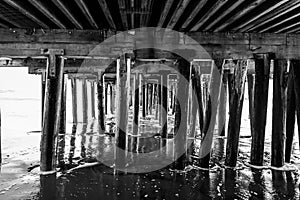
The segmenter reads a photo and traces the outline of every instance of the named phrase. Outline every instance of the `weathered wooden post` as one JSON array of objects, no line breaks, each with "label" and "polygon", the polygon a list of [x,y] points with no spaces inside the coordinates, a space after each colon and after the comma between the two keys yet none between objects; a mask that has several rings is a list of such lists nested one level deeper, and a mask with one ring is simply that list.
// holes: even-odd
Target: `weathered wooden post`
[{"label": "weathered wooden post", "polygon": [[[293,65],[293,70],[294,84],[296,104],[297,116],[298,131],[299,135],[298,136],[300,135],[300,103],[300,60],[292,60],[291,64]],[[299,140],[300,142],[300,138],[299,136]]]},{"label": "weathered wooden post", "polygon": [[253,128],[254,132],[252,134],[251,154],[250,161],[252,165],[263,166],[264,145],[265,135],[266,117],[267,113],[268,93],[269,82],[270,64],[271,54],[254,54],[255,64],[255,82],[254,97],[253,108],[254,106]]},{"label": "weathered wooden post", "polygon": [[45,96],[46,80],[46,72],[47,71],[43,70],[41,76],[41,125],[43,125],[43,118],[44,108]]},{"label": "weathered wooden post", "polygon": [[104,122],[105,118],[104,110],[103,99],[103,74],[100,70],[97,75],[97,95],[98,103],[97,101],[98,109],[98,128],[99,134],[104,134],[105,130],[105,126]]},{"label": "weathered wooden post", "polygon": [[233,92],[231,100],[231,104],[230,109],[229,118],[228,135],[226,151],[226,156],[225,165],[231,167],[235,167],[237,162],[238,152],[239,139],[240,133],[241,118],[244,98],[244,93],[245,85],[247,70],[247,61],[243,60],[239,61],[235,69],[234,74],[234,78],[235,78],[233,86]]},{"label": "weathered wooden post", "polygon": [[143,77],[142,84],[142,115],[144,119],[146,116],[146,108],[147,104],[146,99],[146,84],[145,77]]},{"label": "weathered wooden post", "polygon": [[228,76],[229,70],[225,68],[224,69],[222,65],[222,70],[221,68],[220,72],[222,76],[222,86],[224,91],[220,96],[220,102],[218,110],[218,127],[219,135],[221,136],[225,136],[225,129],[226,125],[225,125],[227,113],[226,107],[227,103],[227,88]]},{"label": "weathered wooden post", "polygon": [[279,60],[275,59],[274,61],[274,65],[273,88],[273,104],[272,127],[272,133],[271,156],[271,165],[275,167],[281,167],[284,165],[284,161],[285,157],[284,158],[285,141],[286,127],[285,129],[286,121],[286,96],[287,94],[286,79],[285,75],[287,71],[287,60]]},{"label": "weathered wooden post", "polygon": [[161,71],[162,76],[161,92],[161,110],[162,134],[162,138],[167,138],[168,124],[168,87],[167,89],[168,81],[168,71]]},{"label": "weathered wooden post", "polygon": [[[126,147],[127,133],[126,134],[127,129],[128,117],[128,97],[130,86],[131,59],[127,58],[117,59],[117,105],[118,113],[116,117],[117,124],[116,143],[115,165],[117,170],[121,170],[125,168],[126,150],[125,152]],[[127,59],[124,62],[123,59]]]},{"label": "weathered wooden post", "polygon": [[47,69],[46,82],[45,99],[43,119],[43,124],[41,140],[40,179],[40,195],[41,199],[46,200],[48,199],[51,200],[56,198],[56,164],[55,147],[56,149],[55,141],[59,131],[59,124],[61,109],[61,96],[63,86],[62,82],[63,78],[64,59],[57,56],[65,54],[63,50],[55,49],[46,49],[42,50],[42,54],[48,55]]},{"label": "weathered wooden post", "polygon": [[91,106],[92,118],[95,119],[95,87],[94,80],[89,81],[91,82],[91,89],[90,87],[91,91]]},{"label": "weathered wooden post", "polygon": [[58,164],[60,167],[64,167],[65,162],[64,162],[65,144],[66,125],[66,103],[67,85],[67,81],[65,78],[65,74],[62,79],[62,84],[63,86],[61,96],[61,107],[59,124],[58,141]]},{"label": "weathered wooden post", "polygon": [[71,78],[71,82],[72,96],[72,113],[73,121],[72,132],[70,142],[70,149],[69,158],[68,160],[70,164],[72,163],[74,154],[75,146],[75,142],[77,129],[78,119],[77,102],[77,81],[75,78]]},{"label": "weathered wooden post", "polygon": [[83,119],[82,123],[81,138],[81,156],[82,158],[86,158],[86,145],[85,147],[86,140],[86,136],[88,120],[88,105],[87,88],[87,82],[86,78],[83,78],[82,81],[82,100],[81,98],[82,104],[82,115]]},{"label": "weathered wooden post", "polygon": [[190,64],[188,61],[184,60],[180,60],[178,61],[179,71],[178,88],[178,92],[176,104],[175,119],[174,123],[175,145],[175,158],[177,159],[175,162],[175,169],[182,170],[185,168],[186,157],[187,143],[186,145],[187,140],[187,136],[188,114],[188,108],[189,86]]},{"label": "weathered wooden post", "polygon": [[212,66],[209,68],[211,69],[210,82],[208,89],[208,101],[206,106],[206,110],[205,119],[203,127],[203,136],[199,153],[199,166],[203,168],[209,168],[210,155],[211,151],[212,143],[216,120],[217,108],[219,103],[220,91],[222,89],[221,85],[222,81],[222,77],[219,72],[217,65],[221,63],[213,61],[212,62]]},{"label": "weathered wooden post", "polygon": [[133,135],[137,135],[138,134],[139,120],[139,114],[140,106],[139,104],[140,100],[139,96],[140,97],[141,78],[141,74],[136,73],[136,76],[134,86],[135,90],[134,91],[134,108],[133,125]]},{"label": "weathered wooden post", "polygon": [[250,124],[251,136],[254,132],[254,100],[255,82],[255,64],[254,60],[249,59],[248,62],[248,68],[247,79],[248,89],[249,107],[249,112]]},{"label": "weathered wooden post", "polygon": [[294,77],[293,67],[294,69],[293,63],[289,62],[288,60],[289,66],[288,72],[289,72],[287,84],[287,97],[286,122],[286,131],[285,158],[285,162],[290,162],[291,155],[293,142],[295,128],[296,112],[296,100],[294,84]]}]

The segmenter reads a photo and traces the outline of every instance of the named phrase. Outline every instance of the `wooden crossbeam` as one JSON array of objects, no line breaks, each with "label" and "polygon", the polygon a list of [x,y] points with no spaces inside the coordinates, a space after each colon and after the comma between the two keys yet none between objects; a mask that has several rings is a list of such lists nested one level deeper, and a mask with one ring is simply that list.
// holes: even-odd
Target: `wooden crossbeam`
[{"label": "wooden crossbeam", "polygon": [[200,29],[204,24],[208,20],[224,5],[228,2],[223,0],[219,0],[212,6],[211,6],[209,10],[200,18],[196,24],[191,30],[192,31],[196,31]]},{"label": "wooden crossbeam", "polygon": [[162,12],[157,26],[160,27],[162,27],[170,10],[171,7],[174,1],[172,0],[166,0],[166,1],[163,12]]},{"label": "wooden crossbeam", "polygon": [[249,24],[262,17],[270,12],[271,12],[278,8],[284,4],[290,1],[291,0],[283,0],[281,1],[280,1],[274,5],[269,8],[265,10],[261,13],[257,15],[255,15],[251,18],[239,26],[234,28],[233,30],[238,31],[236,30],[240,30]]},{"label": "wooden crossbeam", "polygon": [[23,7],[22,5],[17,2],[13,0],[4,0],[6,3],[15,8],[24,15],[27,16],[27,17],[35,22],[43,28],[44,28],[48,29],[49,27],[36,16],[33,14],[29,12],[24,8]]},{"label": "wooden crossbeam", "polygon": [[98,2],[106,18],[106,19],[108,22],[111,28],[116,29],[116,26],[113,20],[111,13],[105,0],[98,0]]},{"label": "wooden crossbeam", "polygon": [[204,31],[208,31],[209,30],[221,20],[229,14],[239,6],[247,0],[240,0],[238,1],[237,1],[227,9],[219,16],[210,23],[204,30]]},{"label": "wooden crossbeam", "polygon": [[214,30],[214,32],[220,32],[226,29],[226,28],[237,20],[244,16],[248,13],[262,4],[268,0],[257,0],[255,1],[249,5],[245,7],[237,12],[231,17],[226,20],[222,25]]},{"label": "wooden crossbeam", "polygon": [[53,12],[50,11],[49,8],[48,8],[39,0],[29,0],[29,2],[39,10],[42,11],[43,14],[49,18],[52,22],[56,24],[59,28],[66,29],[66,27]]},{"label": "wooden crossbeam", "polygon": [[82,25],[75,17],[70,11],[70,9],[60,0],[52,0],[52,1],[62,12],[63,13],[67,16],[70,21],[75,25],[77,29],[83,29],[83,26]]},{"label": "wooden crossbeam", "polygon": [[97,29],[99,29],[99,28],[88,8],[86,4],[83,0],[75,0],[76,3],[79,7],[83,13],[86,18],[92,26],[93,27]]},{"label": "wooden crossbeam", "polygon": [[[150,13],[146,13],[142,14],[142,16],[140,20],[140,27],[144,27],[143,26],[147,27],[151,13],[149,12]],[[152,10],[154,2],[154,0],[144,0],[144,4],[143,5],[144,9],[148,10],[148,11]]]},{"label": "wooden crossbeam", "polygon": [[122,21],[123,26],[124,30],[127,30],[128,28],[127,16],[125,12],[122,11],[122,9],[125,9],[125,1],[123,0],[118,0],[119,7]]},{"label": "wooden crossbeam", "polygon": [[184,23],[182,27],[184,29],[188,28],[187,27],[199,12],[204,6],[208,1],[209,0],[200,0],[199,2],[192,12]]},{"label": "wooden crossbeam", "polygon": [[[0,29],[0,56],[17,57],[32,57],[41,56],[40,49],[65,49],[65,57],[81,58],[90,57],[107,57],[112,59],[136,49],[145,42],[146,37],[134,37],[130,34],[114,35],[110,32],[98,31],[72,30],[36,30],[32,31],[23,29]],[[185,51],[190,50],[194,54],[193,58],[202,58],[206,54],[212,57],[241,59],[246,58],[251,58],[254,53],[261,53],[272,52],[276,54],[278,58],[299,58],[300,40],[300,35],[275,34],[241,33],[206,33],[201,32],[189,33],[185,35],[182,32],[175,35],[171,33],[165,32],[163,36],[157,34],[152,42],[154,43],[157,49],[174,49],[174,51],[180,50]],[[155,51],[155,58],[176,59],[173,55],[167,52],[159,51]],[[137,58],[145,58],[144,55],[148,55],[137,49],[136,54]],[[111,36],[111,43],[101,43],[106,39],[106,35]],[[202,50],[196,49],[201,44]],[[181,40],[175,38],[182,38]]]},{"label": "wooden crossbeam", "polygon": [[[259,32],[265,32],[269,31],[269,30],[279,26],[280,25],[281,25],[296,18],[300,16],[300,13],[297,14],[292,16],[278,22],[266,28]],[[285,28],[287,28],[287,29],[291,27],[286,27],[282,29],[281,29],[277,32],[280,32],[280,30],[286,30]],[[292,26],[295,24],[290,25]]]},{"label": "wooden crossbeam", "polygon": [[248,31],[252,31],[260,27],[262,27],[266,24],[277,19],[282,16],[290,12],[291,12],[300,7],[299,1],[295,0],[293,1],[291,1],[281,7],[273,12],[272,12],[264,17],[258,19],[252,26],[247,28],[246,30]]},{"label": "wooden crossbeam", "polygon": [[168,28],[173,29],[181,16],[184,11],[191,0],[181,0],[178,4],[175,11],[174,11],[170,21],[169,22],[167,26]]}]

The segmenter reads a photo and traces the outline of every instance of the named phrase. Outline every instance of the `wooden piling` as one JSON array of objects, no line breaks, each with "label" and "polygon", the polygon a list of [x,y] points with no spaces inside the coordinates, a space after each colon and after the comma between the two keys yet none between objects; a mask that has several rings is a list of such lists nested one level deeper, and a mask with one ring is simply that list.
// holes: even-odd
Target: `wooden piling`
[{"label": "wooden piling", "polygon": [[228,72],[222,69],[221,74],[222,72],[222,83],[223,91],[224,91],[220,96],[220,102],[218,110],[218,127],[219,135],[221,136],[225,136],[225,125],[227,113],[226,107],[227,103],[227,92]]},{"label": "wooden piling", "polygon": [[162,138],[167,138],[168,124],[168,87],[167,89],[168,81],[168,72],[166,72],[162,71],[162,78],[161,91],[161,100],[162,104],[161,109],[162,127]]},{"label": "wooden piling", "polygon": [[[116,139],[116,150],[115,163],[116,169],[121,170],[119,169],[124,169],[125,165],[126,151],[125,152],[126,147],[127,133],[126,134],[127,129],[128,117],[128,95],[130,87],[130,79],[131,63],[130,59],[126,59],[124,63],[123,59],[118,59],[117,62],[117,102],[118,115],[116,116],[117,122],[117,132],[115,137]],[[126,71],[126,73],[123,72]]]},{"label": "wooden piling", "polygon": [[105,126],[104,122],[105,120],[103,96],[103,74],[102,72],[98,72],[97,77],[97,100],[98,100],[97,104],[98,110],[98,128],[99,134],[104,134],[105,130]]},{"label": "wooden piling", "polygon": [[146,99],[146,82],[144,77],[143,76],[142,85],[142,117],[145,118],[146,116],[146,108],[147,104]]},{"label": "wooden piling", "polygon": [[231,167],[235,167],[237,162],[238,154],[238,150],[240,131],[241,120],[242,112],[244,97],[244,92],[247,70],[247,61],[243,60],[239,61],[235,69],[234,76],[233,92],[231,100],[231,105],[229,115],[228,137],[227,138],[226,156],[225,165]]},{"label": "wooden piling", "polygon": [[90,87],[91,91],[91,105],[92,119],[95,119],[95,85],[93,79],[91,82],[91,89]]},{"label": "wooden piling", "polygon": [[253,104],[254,109],[253,114],[254,112],[253,130],[252,137],[251,152],[250,163],[253,165],[262,166],[263,164],[264,149],[265,131],[267,111],[268,97],[269,78],[270,68],[270,60],[272,55],[268,54],[254,54],[255,64],[255,79],[254,100]]},{"label": "wooden piling", "polygon": [[84,77],[82,80],[82,114],[82,118],[83,117],[81,134],[81,156],[82,158],[86,158],[86,136],[88,120],[88,105],[87,88],[87,81]]},{"label": "wooden piling", "polygon": [[294,79],[293,64],[289,61],[291,64],[289,67],[289,72],[287,84],[287,97],[286,122],[286,131],[285,158],[285,162],[290,162],[293,144],[294,133],[295,129],[296,111],[296,99],[294,85]]},{"label": "wooden piling", "polygon": [[134,108],[133,125],[133,135],[137,135],[138,134],[139,120],[139,115],[140,105],[139,106],[140,97],[139,99],[140,93],[140,89],[141,83],[140,85],[141,79],[141,74],[136,74],[134,86],[135,90],[134,91]]},{"label": "wooden piling", "polygon": [[201,142],[201,146],[199,152],[199,166],[203,168],[209,168],[210,157],[212,146],[213,137],[215,126],[216,120],[216,115],[219,102],[220,93],[222,80],[222,76],[221,78],[220,75],[218,68],[221,66],[217,67],[215,62],[213,61],[212,63],[210,79],[210,83],[208,89],[208,102],[207,100],[205,119],[203,127],[203,137]]},{"label": "wooden piling", "polygon": [[178,66],[180,74],[179,76],[178,83],[178,93],[177,97],[176,106],[174,126],[175,142],[174,141],[175,149],[175,158],[177,159],[175,163],[175,169],[182,170],[185,168],[186,156],[186,152],[187,148],[186,143],[187,135],[188,113],[188,102],[189,92],[190,64],[188,61],[184,60],[179,60],[178,62]]},{"label": "wooden piling", "polygon": [[286,121],[286,84],[285,75],[287,71],[287,60],[274,60],[274,64],[273,87],[273,104],[272,127],[272,132],[271,155],[271,165],[275,167],[282,167],[284,164],[284,159],[285,139],[286,127],[285,129]]},{"label": "wooden piling", "polygon": [[299,142],[300,140],[300,60],[292,60],[291,63],[293,65],[293,69],[294,85],[295,94],[297,115],[298,132]]},{"label": "wooden piling", "polygon": [[[249,65],[248,67],[247,82],[248,86],[248,90],[249,108],[249,112],[250,124],[251,136],[254,132],[254,101],[255,81],[255,66],[253,66]],[[253,67],[252,71],[250,68],[252,68]]]},{"label": "wooden piling", "polygon": [[43,121],[43,126],[41,140],[41,148],[40,169],[41,173],[40,180],[40,195],[41,199],[56,199],[56,173],[55,144],[55,139],[58,133],[59,129],[59,123],[61,108],[61,102],[62,84],[64,63],[64,59],[56,57],[52,55],[52,59],[48,59],[46,82],[45,99]]},{"label": "wooden piling", "polygon": [[58,143],[58,164],[60,167],[64,167],[65,162],[64,161],[65,147],[65,143],[66,125],[66,103],[67,85],[67,81],[63,75],[62,81],[63,89],[62,87],[61,100],[61,104],[60,117],[59,124]]},{"label": "wooden piling", "polygon": [[68,160],[71,165],[74,157],[75,143],[77,128],[78,119],[77,112],[77,82],[75,78],[73,78],[71,79],[72,97],[72,111],[73,123],[71,136],[70,143],[70,151]]},{"label": "wooden piling", "polygon": [[43,120],[44,108],[45,96],[46,80],[46,71],[42,71],[41,78],[41,125],[43,125]]}]

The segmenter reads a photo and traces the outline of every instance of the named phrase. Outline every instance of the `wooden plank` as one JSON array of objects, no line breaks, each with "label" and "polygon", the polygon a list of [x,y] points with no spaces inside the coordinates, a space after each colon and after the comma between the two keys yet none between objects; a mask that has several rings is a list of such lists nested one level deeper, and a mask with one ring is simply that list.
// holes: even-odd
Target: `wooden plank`
[{"label": "wooden plank", "polygon": [[98,4],[99,3],[104,14],[111,28],[114,28],[112,29],[116,30],[116,26],[113,20],[111,13],[105,0],[98,0]]},{"label": "wooden plank", "polygon": [[170,21],[169,22],[167,26],[167,28],[173,29],[181,16],[184,11],[191,0],[180,0],[174,12],[173,13],[173,14]]},{"label": "wooden plank", "polygon": [[208,31],[209,30],[220,21],[225,17],[232,12],[239,6],[245,2],[245,0],[241,0],[237,1],[233,4],[220,15],[215,19],[206,27],[205,27],[204,31]]},{"label": "wooden plank", "polygon": [[22,25],[9,17],[1,13],[0,14],[0,18],[4,21],[5,21],[10,24],[18,28],[21,28],[22,26]]},{"label": "wooden plank", "polygon": [[62,29],[66,29],[66,26],[60,21],[58,17],[49,10],[49,8],[48,8],[39,0],[29,0],[30,3],[39,10],[55,24],[60,28]]},{"label": "wooden plank", "polygon": [[159,21],[157,25],[159,27],[163,27],[163,25],[165,22],[167,16],[173,3],[174,3],[174,0],[165,0],[166,3],[165,4],[164,9],[161,14]]},{"label": "wooden plank", "polygon": [[71,12],[69,7],[66,6],[68,5],[66,5],[60,0],[52,0],[52,1],[64,14],[75,26],[77,29],[81,29],[82,31],[83,27],[82,24],[79,22]]},{"label": "wooden plank", "polygon": [[255,1],[243,8],[238,11],[232,16],[225,21],[222,25],[214,30],[214,32],[221,32],[225,30],[228,26],[232,24],[239,19],[244,16],[248,13],[255,9],[268,0],[255,0]]},{"label": "wooden plank", "polygon": [[249,24],[260,18],[269,13],[274,11],[276,9],[288,2],[291,0],[282,0],[280,1],[274,5],[265,10],[259,14],[257,15],[255,15],[249,19],[239,26],[238,27],[234,27],[233,30],[236,31],[241,30],[242,33],[243,28]]},{"label": "wooden plank", "polygon": [[83,0],[75,0],[76,3],[82,12],[93,28],[98,29],[99,29],[99,28],[92,15],[90,12],[90,11],[86,4]]},{"label": "wooden plank", "polygon": [[291,65],[289,67],[289,72],[287,84],[287,98],[286,123],[286,131],[285,158],[285,162],[290,162],[293,145],[294,134],[295,130],[296,112],[296,99],[294,85],[294,79],[293,74],[294,76],[293,67],[295,66]]},{"label": "wooden plank", "polygon": [[242,112],[244,97],[244,93],[245,85],[247,70],[247,61],[243,60],[239,61],[238,62],[238,63],[234,73],[234,83],[233,88],[234,88],[230,104],[231,104],[230,108],[229,117],[228,136],[227,139],[226,156],[225,165],[231,167],[236,167],[238,155],[239,141]]},{"label": "wooden plank", "polygon": [[192,12],[183,24],[182,27],[184,29],[188,28],[187,27],[196,16],[208,1],[209,0],[200,0],[199,2],[193,10]]},{"label": "wooden plank", "polygon": [[127,14],[123,11],[125,8],[125,0],[118,0],[119,7],[122,21],[124,31],[125,30],[129,29],[128,28]]},{"label": "wooden plank", "polygon": [[30,12],[28,12],[25,8],[21,7],[23,6],[17,2],[13,0],[4,0],[6,3],[15,8],[24,15],[28,17],[28,18],[32,20],[42,27],[42,28],[49,29],[49,26],[47,25],[43,22],[36,16]]},{"label": "wooden plank", "polygon": [[269,82],[270,64],[270,60],[272,55],[266,54],[254,54],[255,62],[255,78],[254,101],[254,119],[253,126],[254,131],[252,134],[251,155],[250,159],[250,163],[254,165],[261,166],[263,165],[264,147],[265,134],[266,118],[267,112],[268,92]]},{"label": "wooden plank", "polygon": [[[249,27],[248,31],[252,31],[261,27],[263,27],[268,23],[275,20],[284,15],[291,12],[300,7],[300,5],[298,1],[296,0],[292,1],[290,1],[278,9],[273,12],[272,12],[264,17],[257,20],[256,21],[251,27]],[[269,26],[260,31],[260,32],[264,32],[270,29],[271,27]]]},{"label": "wooden plank", "polygon": [[175,169],[179,170],[183,170],[185,168],[186,164],[187,143],[188,117],[188,108],[189,86],[190,64],[188,61],[184,60],[179,60],[178,64],[179,66],[180,72],[179,70],[180,75],[178,79],[178,84],[177,88],[178,92],[176,104],[175,118],[174,125],[174,131],[175,139],[174,137],[175,153],[174,151],[176,160],[177,159],[175,162]]},{"label": "wooden plank", "polygon": [[197,19],[197,23],[191,28],[191,31],[196,31],[200,29],[201,29],[204,24],[208,20],[223,6],[227,3],[227,1],[221,0],[217,0],[214,5],[210,7],[202,17],[198,20]]},{"label": "wooden plank", "polygon": [[287,60],[275,60],[274,63],[273,87],[273,105],[272,132],[271,155],[271,165],[275,167],[282,167],[284,164],[285,157],[284,155],[285,149],[286,127],[285,129],[286,121],[286,98],[287,94],[286,79],[285,75],[287,72]]}]

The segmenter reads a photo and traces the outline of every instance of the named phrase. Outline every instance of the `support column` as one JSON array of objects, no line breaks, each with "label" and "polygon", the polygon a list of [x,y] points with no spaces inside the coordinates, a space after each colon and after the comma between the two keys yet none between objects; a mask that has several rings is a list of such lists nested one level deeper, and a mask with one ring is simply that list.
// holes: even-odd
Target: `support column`
[{"label": "support column", "polygon": [[161,100],[162,104],[161,109],[162,127],[162,138],[167,138],[168,124],[168,87],[167,89],[168,83],[168,72],[164,71],[162,71],[162,78],[161,91],[162,89],[161,96]]},{"label": "support column", "polygon": [[98,72],[97,79],[97,90],[98,108],[98,130],[100,135],[105,133],[105,122],[104,124],[105,118],[103,100],[103,79],[104,77],[102,72]]},{"label": "support column", "polygon": [[46,80],[46,71],[43,70],[41,76],[41,101],[42,99],[41,104],[41,122],[42,124],[40,125],[43,125],[43,121],[44,109],[45,96]]},{"label": "support column", "polygon": [[293,69],[294,85],[296,104],[297,116],[298,132],[299,142],[300,140],[300,60],[292,60],[291,64],[293,65]]},{"label": "support column", "polygon": [[254,54],[255,62],[255,80],[254,103],[254,112],[253,110],[254,115],[253,120],[254,118],[253,125],[254,133],[252,133],[251,155],[250,159],[250,163],[253,165],[262,166],[263,164],[264,149],[265,131],[267,111],[268,97],[269,78],[270,68],[270,56],[272,55],[266,54]]},{"label": "support column", "polygon": [[287,96],[286,83],[285,75],[287,72],[287,60],[275,60],[274,63],[273,89],[273,104],[272,127],[272,133],[271,156],[271,165],[275,167],[282,167],[284,164],[285,135],[286,131],[285,124],[286,126],[286,94]]},{"label": "support column", "polygon": [[58,58],[56,53],[63,52],[57,52],[54,50],[49,50],[49,56],[47,68],[46,82],[45,99],[44,107],[43,124],[41,140],[41,156],[40,169],[41,173],[40,178],[40,198],[44,200],[56,199],[56,167],[55,150],[56,146],[55,143],[55,139],[58,133],[59,129],[59,124],[61,108],[61,96],[63,84],[62,85],[64,63],[64,59]]},{"label": "support column", "polygon": [[248,72],[247,77],[248,89],[249,107],[249,111],[250,125],[251,135],[255,132],[254,129],[254,100],[255,82],[255,62],[251,60],[249,60]]},{"label": "support column", "polygon": [[73,78],[71,79],[72,97],[72,114],[73,120],[72,133],[70,141],[70,149],[69,158],[68,160],[71,165],[74,157],[75,143],[77,129],[78,119],[77,102],[77,82],[75,78]]},{"label": "support column", "polygon": [[231,101],[231,104],[229,116],[228,137],[227,141],[226,156],[225,165],[231,167],[235,167],[237,162],[238,154],[238,150],[240,131],[241,120],[242,112],[244,97],[244,92],[247,70],[247,61],[238,61],[238,63],[235,69],[234,74],[234,79],[235,77],[233,88],[234,88]]},{"label": "support column", "polygon": [[126,134],[127,129],[128,117],[128,96],[130,88],[130,78],[131,64],[131,60],[127,58],[124,62],[123,60],[124,58],[117,60],[117,105],[118,103],[117,109],[119,110],[117,116],[116,115],[117,123],[116,144],[116,154],[115,161],[116,169],[124,169],[124,168],[126,164],[125,159],[126,161],[126,150],[125,152],[126,147],[127,133]]},{"label": "support column", "polygon": [[66,125],[66,103],[67,85],[67,81],[63,75],[62,81],[63,89],[62,87],[61,100],[61,107],[59,125],[58,144],[58,164],[60,167],[64,167],[65,162],[64,161],[65,147],[65,143]]},{"label": "support column", "polygon": [[142,86],[142,115],[144,119],[146,116],[146,108],[147,104],[146,99],[146,84],[145,77],[143,77]]},{"label": "support column", "polygon": [[84,78],[85,79],[82,79],[82,106],[83,121],[81,133],[81,156],[82,158],[86,158],[86,145],[85,147],[86,140],[86,136],[88,120],[88,106],[87,89],[87,85],[86,81],[88,81]]},{"label": "support column", "polygon": [[139,112],[140,108],[139,103],[140,89],[141,83],[141,74],[139,74],[137,73],[135,78],[134,89],[135,87],[134,94],[134,108],[133,125],[133,135],[138,135],[139,119]]},{"label": "support column", "polygon": [[177,159],[175,163],[175,169],[182,170],[185,168],[186,158],[187,147],[186,146],[187,137],[188,111],[188,107],[189,87],[190,63],[185,60],[181,60],[177,62],[179,66],[178,66],[180,74],[179,76],[178,83],[178,93],[176,103],[175,120],[174,124],[175,150],[175,158]]},{"label": "support column", "polygon": [[291,155],[292,151],[294,134],[295,130],[296,112],[296,100],[294,84],[294,79],[293,64],[289,61],[287,61],[291,63],[289,67],[289,72],[287,86],[287,104],[286,117],[287,115],[286,124],[286,135],[285,162],[290,162]]},{"label": "support column", "polygon": [[224,69],[221,69],[222,78],[222,82],[223,92],[220,97],[220,102],[218,112],[218,127],[219,135],[221,136],[225,136],[226,119],[227,113],[227,108],[226,110],[227,102],[227,91],[228,84],[227,86],[228,78],[228,70]]},{"label": "support column", "polygon": [[95,84],[94,80],[91,80],[91,106],[92,118],[95,119]]}]

